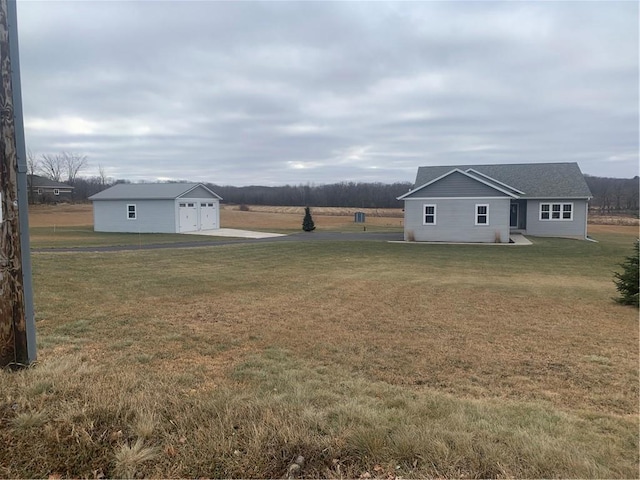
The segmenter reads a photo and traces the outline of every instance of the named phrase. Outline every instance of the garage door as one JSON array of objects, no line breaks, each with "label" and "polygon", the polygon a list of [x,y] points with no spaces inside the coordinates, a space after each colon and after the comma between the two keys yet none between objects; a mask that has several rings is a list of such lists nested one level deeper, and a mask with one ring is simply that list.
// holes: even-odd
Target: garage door
[{"label": "garage door", "polygon": [[197,204],[194,202],[186,202],[184,203],[179,203],[179,231],[182,232],[196,231],[198,223],[197,220]]},{"label": "garage door", "polygon": [[217,207],[216,203],[205,202],[200,202],[201,227],[201,231],[202,230],[218,229],[218,218]]}]

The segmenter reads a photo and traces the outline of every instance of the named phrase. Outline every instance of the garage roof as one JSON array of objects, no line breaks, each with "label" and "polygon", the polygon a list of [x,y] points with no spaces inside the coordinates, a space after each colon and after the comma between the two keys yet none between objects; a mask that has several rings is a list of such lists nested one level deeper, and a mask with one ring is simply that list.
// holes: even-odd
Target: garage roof
[{"label": "garage roof", "polygon": [[206,189],[215,198],[222,199],[205,185],[201,183],[139,183],[137,184],[117,184],[109,188],[90,197],[89,200],[116,200],[175,199],[180,197],[199,187]]}]

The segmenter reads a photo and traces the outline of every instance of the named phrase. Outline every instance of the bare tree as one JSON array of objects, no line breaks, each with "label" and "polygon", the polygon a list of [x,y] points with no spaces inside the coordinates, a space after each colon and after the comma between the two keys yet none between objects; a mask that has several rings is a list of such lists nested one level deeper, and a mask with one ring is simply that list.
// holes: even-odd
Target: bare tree
[{"label": "bare tree", "polygon": [[29,203],[31,204],[35,203],[34,181],[34,177],[40,169],[40,159],[29,150],[27,153],[27,163],[28,185]]},{"label": "bare tree", "polygon": [[39,172],[40,164],[40,159],[38,159],[36,155],[34,155],[32,151],[28,149],[27,156],[27,161],[28,173],[31,175],[35,175],[38,170]]},{"label": "bare tree", "polygon": [[59,182],[61,179],[63,171],[65,164],[62,155],[58,154],[41,154],[40,170],[50,179]]},{"label": "bare tree", "polygon": [[101,185],[107,185],[109,178],[104,167],[101,165],[98,166],[99,177]]},{"label": "bare tree", "polygon": [[87,166],[88,161],[86,155],[82,155],[75,153],[63,152],[61,155],[62,159],[63,167],[66,172],[67,176],[67,184],[73,185],[80,171]]},{"label": "bare tree", "polygon": [[60,182],[65,177],[66,182],[72,186],[81,170],[87,166],[87,156],[71,152],[63,152],[58,154],[42,154],[39,163],[39,168],[49,179]]}]

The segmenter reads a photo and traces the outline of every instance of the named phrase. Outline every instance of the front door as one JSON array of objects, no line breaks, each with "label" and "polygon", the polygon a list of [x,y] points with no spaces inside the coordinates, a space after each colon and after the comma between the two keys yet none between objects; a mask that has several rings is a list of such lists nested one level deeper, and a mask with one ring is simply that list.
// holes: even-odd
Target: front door
[{"label": "front door", "polygon": [[515,203],[511,203],[510,208],[510,227],[513,228],[518,228],[519,206],[519,204]]}]

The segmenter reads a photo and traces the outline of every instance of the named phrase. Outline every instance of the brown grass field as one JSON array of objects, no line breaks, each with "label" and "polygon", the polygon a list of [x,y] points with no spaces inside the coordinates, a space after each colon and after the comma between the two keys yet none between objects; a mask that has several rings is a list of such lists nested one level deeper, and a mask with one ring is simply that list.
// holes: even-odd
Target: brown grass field
[{"label": "brown grass field", "polygon": [[[291,230],[300,230],[304,211],[304,207],[284,207],[250,206],[248,211],[241,211],[238,205],[221,205],[221,225],[225,228],[250,228],[260,230],[266,229]],[[402,227],[402,209],[369,209],[318,207],[312,210],[314,220],[318,228],[336,228],[353,224],[353,214],[357,211],[365,212],[367,226]],[[30,206],[30,227],[64,227],[93,225],[92,205],[88,204],[60,204],[58,205],[40,205]]]},{"label": "brown grass field", "polygon": [[[39,364],[22,372],[0,372],[0,478],[204,477],[208,478],[638,478],[639,337],[637,309],[616,304],[612,275],[638,235],[638,226],[590,225],[589,232],[598,242],[534,238],[530,247],[393,244],[374,242],[319,242],[230,245],[183,249],[105,253],[33,253]],[[300,230],[301,211],[251,206],[249,213],[227,207],[222,210],[222,227],[255,229]],[[84,206],[34,208],[30,216],[32,228],[91,225],[90,209]],[[351,229],[353,212],[313,210],[318,228]],[[370,212],[366,220],[383,228],[397,228],[398,212]]]}]

